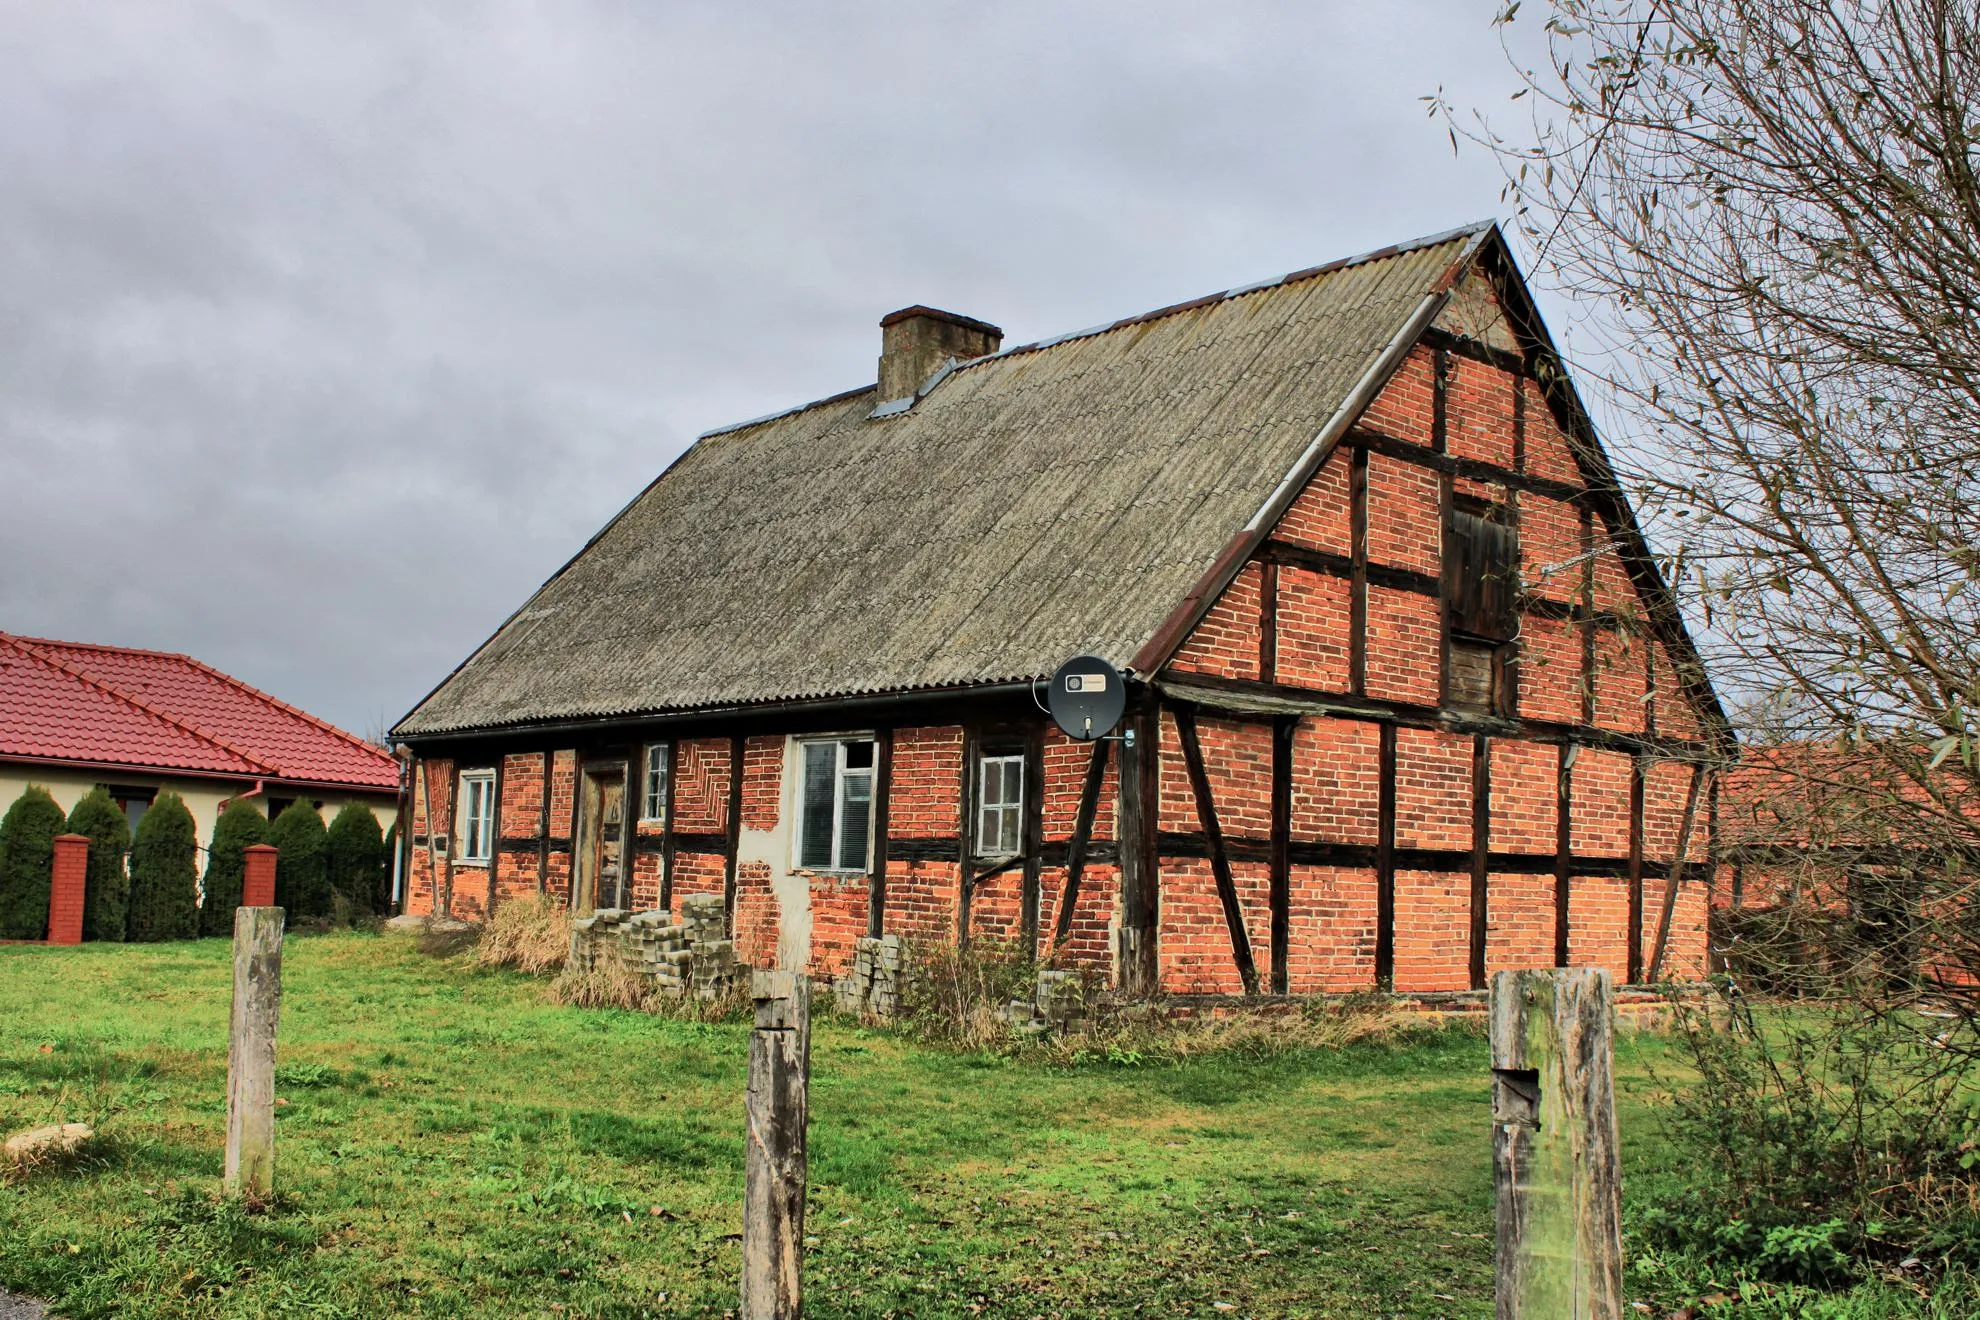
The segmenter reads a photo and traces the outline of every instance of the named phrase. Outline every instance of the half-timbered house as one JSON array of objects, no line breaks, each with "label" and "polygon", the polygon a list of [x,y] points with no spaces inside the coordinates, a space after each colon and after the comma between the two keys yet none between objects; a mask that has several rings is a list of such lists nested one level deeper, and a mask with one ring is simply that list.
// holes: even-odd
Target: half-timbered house
[{"label": "half-timbered house", "polygon": [[[1662,977],[1697,975],[1707,952],[1703,867],[1712,807],[1699,770],[1731,752],[1724,720],[1676,609],[1498,230],[1486,223],[1012,349],[984,322],[916,306],[884,318],[877,384],[703,435],[397,726],[416,758],[406,910],[480,918],[514,896],[546,892],[578,908],[676,909],[692,893],[722,894],[743,957],[834,975],[861,936],[1007,941],[1145,993],[1475,989],[1496,968],[1596,964],[1639,982],[1663,943]],[[1075,742],[1049,724],[1036,685],[1078,653],[1101,656],[1129,675],[1128,741]]]}]

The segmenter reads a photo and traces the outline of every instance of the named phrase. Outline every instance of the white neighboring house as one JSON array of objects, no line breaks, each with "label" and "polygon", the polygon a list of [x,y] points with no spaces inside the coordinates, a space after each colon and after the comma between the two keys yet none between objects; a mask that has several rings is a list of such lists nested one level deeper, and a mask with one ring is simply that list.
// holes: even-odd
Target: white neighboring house
[{"label": "white neighboring house", "polygon": [[218,813],[231,799],[253,796],[271,818],[296,799],[314,803],[327,822],[351,800],[367,805],[388,830],[398,815],[400,762],[387,751],[183,654],[0,634],[0,813],[32,783],[46,787],[65,811],[99,784],[122,806],[133,828],[159,792],[168,789],[181,795],[194,817],[201,848],[210,840]]}]

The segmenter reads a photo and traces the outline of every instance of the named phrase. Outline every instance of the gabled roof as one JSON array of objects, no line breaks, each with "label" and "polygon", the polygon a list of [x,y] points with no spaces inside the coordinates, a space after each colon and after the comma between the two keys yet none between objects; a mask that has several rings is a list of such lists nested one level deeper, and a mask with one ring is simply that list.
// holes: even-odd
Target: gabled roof
[{"label": "gabled roof", "polygon": [[397,736],[1030,680],[1083,651],[1126,667],[1160,632],[1234,539],[1297,493],[1299,477],[1392,369],[1495,226],[1480,224],[960,364],[937,374],[910,408],[876,419],[872,386],[702,437],[394,729]]},{"label": "gabled roof", "polygon": [[165,772],[174,771],[389,791],[398,785],[398,763],[389,753],[183,654],[21,637],[0,632],[0,759],[51,761]]}]

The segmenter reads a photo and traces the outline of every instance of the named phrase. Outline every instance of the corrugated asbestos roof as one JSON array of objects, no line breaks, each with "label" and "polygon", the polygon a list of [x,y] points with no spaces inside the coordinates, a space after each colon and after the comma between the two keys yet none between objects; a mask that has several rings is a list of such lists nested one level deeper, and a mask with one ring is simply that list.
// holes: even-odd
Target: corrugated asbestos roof
[{"label": "corrugated asbestos roof", "polygon": [[872,388],[704,436],[396,728],[402,737],[475,728],[1023,680],[1047,675],[1068,656],[1087,651],[1126,666],[1262,505],[1428,294],[1444,288],[1490,226],[1477,226],[973,361],[953,370],[909,410],[875,420]]}]

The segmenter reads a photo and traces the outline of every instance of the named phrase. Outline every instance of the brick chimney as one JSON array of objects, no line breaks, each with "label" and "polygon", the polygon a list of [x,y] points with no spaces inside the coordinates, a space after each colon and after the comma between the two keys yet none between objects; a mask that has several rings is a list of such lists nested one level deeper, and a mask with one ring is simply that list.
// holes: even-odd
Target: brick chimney
[{"label": "brick chimney", "polygon": [[917,305],[892,312],[881,320],[882,348],[878,369],[879,401],[884,402],[910,397],[949,358],[965,361],[998,351],[1004,333],[996,326],[964,316]]}]

